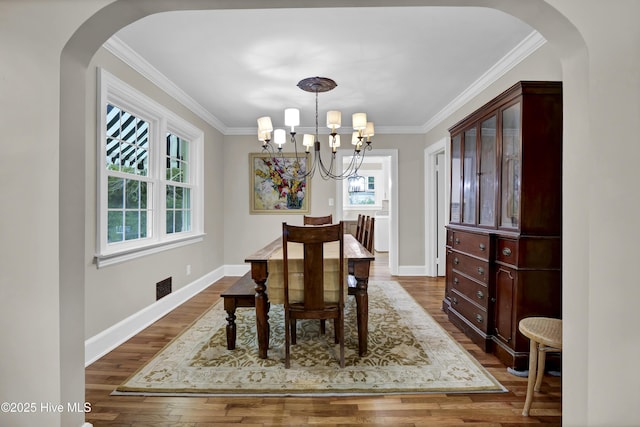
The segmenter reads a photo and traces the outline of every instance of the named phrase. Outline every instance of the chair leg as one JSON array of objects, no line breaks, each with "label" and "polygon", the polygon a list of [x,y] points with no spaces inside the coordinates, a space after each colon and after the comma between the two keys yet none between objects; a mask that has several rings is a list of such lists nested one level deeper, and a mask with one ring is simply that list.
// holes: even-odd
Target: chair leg
[{"label": "chair leg", "polygon": [[291,323],[289,320],[289,316],[287,312],[285,310],[285,322],[284,320],[285,326],[285,367],[286,369],[290,368],[290,343],[291,327]]},{"label": "chair leg", "polygon": [[536,379],[537,366],[538,348],[538,343],[532,339],[530,341],[529,369],[527,391],[526,398],[522,414],[524,416],[528,416],[532,401],[534,392],[534,386]]},{"label": "chair leg", "polygon": [[334,332],[335,330],[334,336],[334,340],[335,344],[339,344],[340,343],[339,336],[339,330],[340,332],[339,325],[339,319],[335,318],[337,319],[334,319]]},{"label": "chair leg", "polygon": [[325,319],[321,319],[320,322],[320,334],[323,335],[326,333],[326,321]]},{"label": "chair leg", "polygon": [[539,345],[537,364],[538,363],[537,371],[536,380],[534,387],[535,393],[540,391],[545,369],[546,355],[546,351]]},{"label": "chair leg", "polygon": [[296,319],[294,318],[289,320],[289,324],[290,322],[290,328],[291,344],[296,346],[297,342],[297,336],[296,334],[297,330],[297,326]]},{"label": "chair leg", "polygon": [[337,331],[339,341],[340,349],[340,367],[343,368],[345,367],[345,360],[344,337],[344,319],[342,318],[338,318],[340,319],[336,319],[338,324]]}]

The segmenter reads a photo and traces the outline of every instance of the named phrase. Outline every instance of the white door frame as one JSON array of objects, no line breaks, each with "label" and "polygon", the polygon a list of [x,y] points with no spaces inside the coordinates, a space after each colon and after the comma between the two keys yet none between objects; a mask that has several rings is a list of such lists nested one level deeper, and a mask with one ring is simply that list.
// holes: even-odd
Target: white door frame
[{"label": "white door frame", "polygon": [[[436,171],[436,156],[444,151],[445,157],[444,173],[444,177],[449,177],[448,167],[447,138],[444,138],[425,148],[424,156],[425,168],[425,250],[425,274],[435,278],[438,274],[437,256],[438,252],[438,239],[437,232],[433,231],[437,229],[437,209],[438,205],[437,200],[438,190],[437,192]],[[445,180],[445,206],[447,206],[449,201],[448,186],[448,180]],[[443,250],[439,253],[444,253],[444,248],[440,248]],[[446,215],[444,221],[447,222]]]},{"label": "white door frame", "polygon": [[[398,255],[398,219],[399,215],[398,194],[398,149],[374,149],[367,153],[365,157],[389,157],[390,161],[389,182],[389,199],[390,203],[389,216],[390,237],[389,248],[389,266],[391,275],[398,275],[399,266]],[[339,221],[343,219],[343,208],[342,204],[343,198],[343,184],[341,180],[336,180],[336,219]],[[353,154],[352,150],[339,150],[336,154],[336,161],[338,165],[343,165],[343,157]]]}]

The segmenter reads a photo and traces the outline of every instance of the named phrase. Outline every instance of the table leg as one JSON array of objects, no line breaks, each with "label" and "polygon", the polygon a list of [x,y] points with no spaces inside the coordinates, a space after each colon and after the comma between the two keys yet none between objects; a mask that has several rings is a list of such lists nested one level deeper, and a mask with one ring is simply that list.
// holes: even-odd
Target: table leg
[{"label": "table leg", "polygon": [[368,321],[368,279],[370,262],[368,261],[354,263],[354,273],[357,283],[354,297],[356,302],[359,352],[359,356],[363,356],[367,353]]},{"label": "table leg", "polygon": [[256,284],[255,304],[256,316],[256,327],[258,342],[258,349],[259,357],[263,359],[267,359],[267,352],[269,344],[269,331],[268,312],[269,308],[268,297],[266,291],[267,269],[267,263],[252,263],[252,278]]}]

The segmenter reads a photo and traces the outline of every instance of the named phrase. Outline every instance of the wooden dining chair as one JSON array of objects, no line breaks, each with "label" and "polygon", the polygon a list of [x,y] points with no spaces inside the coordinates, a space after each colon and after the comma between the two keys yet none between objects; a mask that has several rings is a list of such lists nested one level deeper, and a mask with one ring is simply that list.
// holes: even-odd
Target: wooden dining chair
[{"label": "wooden dining chair", "polygon": [[[285,346],[285,368],[290,368],[290,348],[292,337],[296,332],[295,325],[295,320],[302,319],[334,320],[335,337],[340,349],[340,368],[345,367],[344,354],[344,284],[345,280],[344,261],[344,227],[342,221],[337,224],[314,227],[300,227],[283,224],[282,246],[283,250]],[[289,301],[290,294],[289,290],[290,282],[289,272],[290,264],[288,242],[295,242],[303,244],[303,301]],[[324,272],[325,268],[324,243],[339,241],[338,270],[337,301],[325,301],[325,288],[330,284],[325,282]]]},{"label": "wooden dining chair", "polygon": [[[362,234],[361,239],[358,239],[361,244],[370,252],[373,254],[374,247],[373,243],[374,239],[375,219],[376,218],[362,215],[363,219]],[[350,264],[348,267],[348,295],[355,295],[357,283],[354,274],[353,265]]]},{"label": "wooden dining chair", "polygon": [[303,224],[306,225],[323,225],[332,224],[332,214],[328,214],[330,215],[324,216],[314,217],[305,215],[303,218]]},{"label": "wooden dining chair", "polygon": [[364,229],[364,235],[361,243],[369,252],[373,253],[374,234],[375,224],[375,218],[367,216],[366,219]]},{"label": "wooden dining chair", "polygon": [[364,230],[364,226],[365,216],[361,214],[358,214],[358,218],[356,228],[356,233],[355,237],[361,244],[362,242],[362,238]]}]

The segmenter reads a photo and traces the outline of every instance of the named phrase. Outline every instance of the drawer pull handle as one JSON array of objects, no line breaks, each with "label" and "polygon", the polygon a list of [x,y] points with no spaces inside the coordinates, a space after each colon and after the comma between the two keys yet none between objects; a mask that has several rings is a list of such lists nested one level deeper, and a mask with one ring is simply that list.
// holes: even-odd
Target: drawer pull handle
[{"label": "drawer pull handle", "polygon": [[479,243],[479,249],[482,251],[484,251],[486,248],[485,244],[481,243],[480,245]]},{"label": "drawer pull handle", "polygon": [[453,261],[455,265],[459,264],[459,260],[456,256]]},{"label": "drawer pull handle", "polygon": [[511,253],[511,249],[506,247],[507,248],[503,248],[502,252],[504,256],[510,256],[512,252]]},{"label": "drawer pull handle", "polygon": [[453,282],[454,284],[458,284],[459,283],[459,279],[456,277],[454,277]]},{"label": "drawer pull handle", "polygon": [[483,275],[484,273],[484,269],[482,267],[478,267],[477,270],[479,275]]},{"label": "drawer pull handle", "polygon": [[455,238],[455,243],[458,244],[460,243],[460,239],[459,238]]},{"label": "drawer pull handle", "polygon": [[455,297],[453,297],[452,300],[454,304],[458,304],[458,299]]},{"label": "drawer pull handle", "polygon": [[476,320],[478,323],[482,323],[483,322],[483,318],[480,314],[476,314]]},{"label": "drawer pull handle", "polygon": [[484,293],[481,291],[477,291],[476,295],[478,299],[483,299],[484,297]]}]

